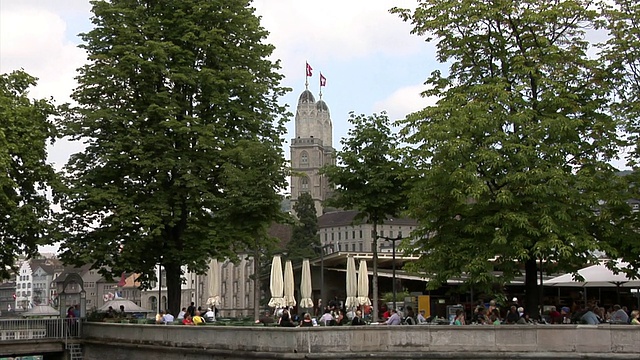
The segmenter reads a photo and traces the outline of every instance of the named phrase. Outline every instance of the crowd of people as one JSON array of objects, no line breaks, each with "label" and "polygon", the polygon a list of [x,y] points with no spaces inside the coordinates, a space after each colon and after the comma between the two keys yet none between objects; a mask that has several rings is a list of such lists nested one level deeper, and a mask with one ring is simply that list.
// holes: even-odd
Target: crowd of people
[{"label": "crowd of people", "polygon": [[607,309],[593,304],[582,309],[576,308],[572,309],[566,306],[557,307],[553,306],[547,307],[542,316],[537,310],[533,317],[521,306],[516,303],[501,308],[494,299],[485,304],[481,302],[466,311],[460,306],[451,318],[439,318],[435,316],[426,317],[424,308],[416,314],[411,306],[407,306],[401,311],[391,308],[387,309],[383,307],[382,317],[378,322],[371,319],[371,306],[346,309],[336,299],[323,308],[321,313],[303,313],[299,316],[294,314],[293,308],[278,309],[272,317],[271,311],[266,311],[255,323],[285,327],[330,326],[351,325],[356,326],[369,324],[388,325],[412,325],[435,324],[468,325],[495,325],[532,324],[536,323],[549,324],[598,324],[603,323],[640,325],[640,312],[637,310],[629,311],[625,306],[615,305]]},{"label": "crowd of people", "polygon": [[215,306],[204,309],[200,306],[196,307],[194,302],[193,302],[187,307],[183,307],[179,313],[175,316],[167,311],[160,311],[156,316],[155,320],[156,324],[171,324],[176,322],[176,321],[185,325],[201,325],[215,322],[218,314],[218,310]]}]

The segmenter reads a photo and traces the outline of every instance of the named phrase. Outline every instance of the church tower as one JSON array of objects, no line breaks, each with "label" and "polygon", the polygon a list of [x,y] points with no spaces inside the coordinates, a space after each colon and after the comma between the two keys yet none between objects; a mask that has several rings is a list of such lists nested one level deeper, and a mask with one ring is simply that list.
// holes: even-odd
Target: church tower
[{"label": "church tower", "polygon": [[299,98],[295,118],[295,137],[290,144],[292,173],[291,180],[291,206],[296,203],[301,193],[308,192],[314,200],[317,216],[323,215],[323,207],[322,202],[331,196],[331,188],[325,176],[319,175],[319,169],[328,164],[335,164],[335,151],[332,145],[332,124],[328,106],[322,99],[322,92],[319,99],[316,103],[314,96],[307,88],[302,93]]}]

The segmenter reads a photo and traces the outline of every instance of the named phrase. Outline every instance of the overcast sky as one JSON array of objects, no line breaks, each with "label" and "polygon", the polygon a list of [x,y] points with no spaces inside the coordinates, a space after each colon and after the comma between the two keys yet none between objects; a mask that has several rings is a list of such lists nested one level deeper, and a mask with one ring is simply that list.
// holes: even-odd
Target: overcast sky
[{"label": "overcast sky", "polygon": [[[340,139],[347,135],[348,127],[348,115],[350,111],[366,115],[387,111],[392,119],[398,119],[433,102],[418,95],[424,90],[424,80],[436,66],[434,48],[419,37],[410,34],[411,26],[388,12],[392,6],[415,7],[415,0],[321,1],[299,0],[255,0],[253,5],[262,19],[262,26],[271,33],[267,41],[276,46],[273,58],[281,60],[282,72],[285,76],[283,85],[294,90],[280,100],[294,112],[299,94],[304,90],[306,60],[314,69],[309,88],[318,99],[320,70],[328,81],[323,90],[323,98],[329,106],[334,127],[334,148],[341,149]],[[76,71],[86,60],[84,51],[76,47],[81,41],[77,34],[91,30],[91,6],[88,0],[1,0],[0,5],[0,74],[22,68],[39,79],[38,86],[30,92],[35,97],[53,97],[58,104],[70,101],[69,95],[76,84],[74,78]],[[50,152],[50,159],[59,168],[71,154],[82,149],[79,145],[59,141]],[[289,157],[288,143],[294,132],[292,119],[289,123],[285,155]]]}]

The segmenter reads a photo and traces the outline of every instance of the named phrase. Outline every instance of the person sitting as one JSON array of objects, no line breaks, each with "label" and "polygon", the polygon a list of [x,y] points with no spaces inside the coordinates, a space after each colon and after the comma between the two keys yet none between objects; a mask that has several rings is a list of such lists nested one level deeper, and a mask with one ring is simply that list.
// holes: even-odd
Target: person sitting
[{"label": "person sitting", "polygon": [[185,307],[184,306],[178,314],[177,317],[178,320],[182,321],[185,317],[187,308]]},{"label": "person sitting", "polygon": [[425,315],[426,311],[422,309],[421,309],[417,317],[417,324],[426,324],[427,322]]},{"label": "person sitting", "polygon": [[291,317],[288,310],[284,309],[282,313],[282,315],[279,319],[278,324],[281,327],[293,327],[295,326]]},{"label": "person sitting", "polygon": [[164,315],[163,318],[163,323],[165,324],[169,324],[174,322],[174,317],[171,313],[167,311]]},{"label": "person sitting", "polygon": [[319,321],[322,325],[329,326],[327,325],[332,325],[335,321],[329,309],[327,308],[322,316]]},{"label": "person sitting", "polygon": [[381,324],[386,325],[401,325],[401,319],[396,310],[395,309],[391,309],[390,312],[391,314],[387,320],[383,323]]},{"label": "person sitting", "polygon": [[465,315],[463,310],[461,309],[457,309],[456,311],[456,315],[454,320],[453,325],[465,325]]},{"label": "person sitting", "polygon": [[333,325],[343,325],[346,321],[346,319],[342,311],[342,310],[337,309],[336,311],[335,309],[335,324]]},{"label": "person sitting", "polygon": [[213,312],[211,308],[207,308],[207,312],[204,315],[206,322],[215,322],[216,320],[215,313]]},{"label": "person sitting", "polygon": [[302,320],[299,325],[299,327],[311,327],[313,326],[313,322],[309,313],[305,313]]},{"label": "person sitting", "polygon": [[595,313],[593,308],[589,307],[585,313],[580,318],[581,322],[585,324],[596,325],[600,323],[600,321],[598,317]]},{"label": "person sitting", "polygon": [[196,309],[195,316],[193,316],[192,320],[195,326],[196,325],[204,325],[206,322],[204,318],[200,315],[200,311],[197,311]]},{"label": "person sitting", "polygon": [[640,311],[636,310],[633,310],[630,315],[631,321],[630,319],[630,324],[633,325],[640,325],[640,319],[639,321],[640,315]]},{"label": "person sitting", "polygon": [[610,322],[616,324],[628,324],[629,322],[629,317],[626,312],[622,309],[620,305],[616,304],[613,308],[613,312],[611,316]]},{"label": "person sitting", "polygon": [[506,325],[507,324],[516,324],[520,318],[520,316],[515,305],[512,305],[510,308],[505,320]]},{"label": "person sitting", "polygon": [[116,317],[116,313],[112,306],[109,306],[105,317],[108,318],[114,318]]},{"label": "person sitting", "polygon": [[366,325],[366,323],[362,318],[362,312],[359,310],[358,309],[355,313],[355,314],[351,321],[351,325],[358,326],[362,325]]},{"label": "person sitting", "polygon": [[259,319],[255,321],[256,325],[260,323],[266,326],[274,323],[275,321],[273,317],[271,316],[270,311],[265,311],[263,315],[264,316],[260,316]]},{"label": "person sitting", "polygon": [[407,325],[416,325],[415,314],[412,307],[411,306],[407,306],[406,308],[407,314],[405,318],[404,319],[403,323]]},{"label": "person sitting", "polygon": [[163,311],[159,311],[156,315],[155,319],[155,323],[158,324],[163,324],[163,319],[164,313]]},{"label": "person sitting", "polygon": [[195,325],[192,319],[191,315],[187,314],[186,315],[182,321],[183,325]]}]

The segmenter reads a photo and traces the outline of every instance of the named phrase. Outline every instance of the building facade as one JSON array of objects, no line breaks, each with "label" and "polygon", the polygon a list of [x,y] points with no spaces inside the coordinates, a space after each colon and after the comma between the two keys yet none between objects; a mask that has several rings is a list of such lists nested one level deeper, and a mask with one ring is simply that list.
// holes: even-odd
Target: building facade
[{"label": "building facade", "polygon": [[332,122],[328,106],[321,98],[316,102],[312,93],[307,88],[299,97],[295,118],[295,137],[291,142],[290,150],[292,174],[291,179],[291,206],[293,207],[302,193],[309,193],[314,201],[318,217],[323,214],[322,202],[331,196],[331,187],[326,178],[319,172],[322,167],[329,164],[335,164],[335,151],[332,145]]}]

